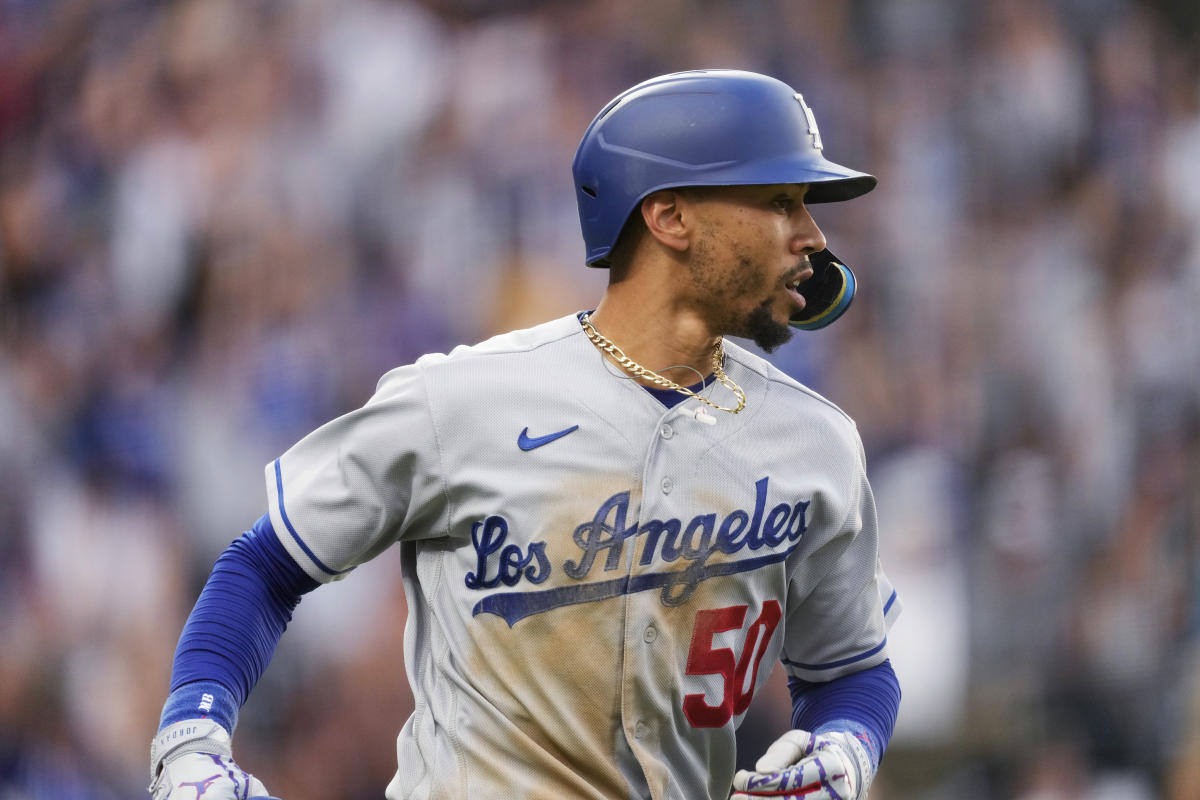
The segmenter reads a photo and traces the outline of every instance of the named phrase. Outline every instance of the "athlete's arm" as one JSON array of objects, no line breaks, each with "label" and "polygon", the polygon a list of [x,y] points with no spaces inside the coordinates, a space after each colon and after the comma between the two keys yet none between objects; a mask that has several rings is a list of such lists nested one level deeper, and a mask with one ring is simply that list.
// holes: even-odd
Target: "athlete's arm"
[{"label": "athlete's arm", "polygon": [[157,800],[169,797],[182,786],[185,794],[197,784],[216,774],[216,781],[208,783],[206,798],[266,796],[263,785],[232,763],[230,741],[239,710],[267,666],[301,596],[319,585],[301,569],[281,545],[266,515],[221,553],[184,627],[175,654],[170,694],[163,708],[159,730],[152,744],[152,792]]},{"label": "athlete's arm", "polygon": [[817,733],[839,730],[849,731],[866,740],[873,764],[877,768],[893,732],[901,697],[899,683],[889,659],[878,665],[825,683],[813,683],[794,678],[789,678],[788,685],[793,701],[792,727]]},{"label": "athlete's arm", "polygon": [[764,796],[818,800],[833,798],[860,800],[866,797],[872,780],[894,729],[901,695],[898,681],[889,660],[880,664],[821,684],[790,678],[788,683],[793,701],[792,730],[775,742],[758,762],[754,772],[742,771],[734,778],[735,800]]}]

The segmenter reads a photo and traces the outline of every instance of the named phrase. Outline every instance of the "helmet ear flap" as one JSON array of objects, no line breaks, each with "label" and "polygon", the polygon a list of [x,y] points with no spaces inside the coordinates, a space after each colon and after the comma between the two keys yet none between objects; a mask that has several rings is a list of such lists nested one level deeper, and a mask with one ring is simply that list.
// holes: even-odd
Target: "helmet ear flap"
[{"label": "helmet ear flap", "polygon": [[799,292],[805,299],[806,303],[804,311],[788,320],[790,325],[801,330],[816,330],[827,326],[842,316],[851,304],[856,290],[856,279],[851,269],[839,261],[827,248],[809,257],[815,274],[798,287]]}]

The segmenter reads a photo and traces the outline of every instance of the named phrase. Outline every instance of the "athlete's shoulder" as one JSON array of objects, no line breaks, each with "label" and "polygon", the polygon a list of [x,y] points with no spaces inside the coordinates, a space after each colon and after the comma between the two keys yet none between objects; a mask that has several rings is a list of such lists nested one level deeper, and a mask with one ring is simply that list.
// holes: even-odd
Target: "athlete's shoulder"
[{"label": "athlete's shoulder", "polygon": [[[589,346],[576,317],[572,314],[531,327],[497,335],[473,345],[460,345],[445,353],[428,353],[409,364],[392,369],[381,377],[376,390],[377,397],[417,390],[429,400],[447,401],[453,396],[479,398],[482,393],[501,387],[509,395],[523,384],[515,376],[533,376],[564,375],[580,364],[580,351]],[[544,381],[532,380],[528,386],[543,385]]]},{"label": "athlete's shoulder", "polygon": [[845,426],[857,434],[857,427],[852,417],[832,401],[787,374],[766,359],[726,339],[725,346],[727,356],[742,367],[756,374],[767,383],[771,405],[793,408],[798,411],[825,416],[834,424],[840,427]]},{"label": "athlete's shoulder", "polygon": [[583,336],[576,316],[572,314],[531,327],[499,334],[475,344],[456,346],[447,353],[436,352],[424,354],[414,362],[394,368],[382,376],[378,387],[427,372],[457,371],[477,367],[479,359],[493,359],[497,357],[536,353],[547,346],[570,339],[574,335]]},{"label": "athlete's shoulder", "polygon": [[583,336],[576,315],[572,314],[528,328],[502,333],[472,345],[459,345],[446,354],[433,353],[422,356],[417,363],[426,368],[434,368],[446,365],[455,366],[461,363],[482,359],[535,353],[547,347],[567,340],[574,336]]}]

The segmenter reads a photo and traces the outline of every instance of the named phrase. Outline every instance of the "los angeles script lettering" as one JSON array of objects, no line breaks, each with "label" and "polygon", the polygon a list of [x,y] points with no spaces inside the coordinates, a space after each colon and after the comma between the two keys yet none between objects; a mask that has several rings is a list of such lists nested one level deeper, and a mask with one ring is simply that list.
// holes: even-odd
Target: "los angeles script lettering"
[{"label": "los angeles script lettering", "polygon": [[[472,525],[472,540],[477,556],[477,571],[467,573],[465,580],[466,586],[471,589],[490,589],[502,584],[512,587],[521,580],[522,575],[532,583],[541,583],[549,576],[551,569],[545,550],[545,542],[532,542],[526,552],[517,544],[504,544],[508,535],[508,522],[502,517],[494,515]],[[495,576],[491,578],[487,577],[489,562],[496,563]]]},{"label": "los angeles script lettering", "polygon": [[[715,552],[734,554],[747,549],[751,551],[797,542],[807,530],[806,513],[810,501],[780,502],[767,511],[768,476],[755,483],[755,504],[751,512],[737,508],[718,522],[716,513],[698,515],[685,522],[676,518],[648,521],[639,525],[636,518],[629,522],[629,491],[614,494],[600,505],[592,519],[577,526],[572,539],[580,550],[580,557],[563,562],[562,570],[571,579],[584,580],[599,561],[603,573],[620,569],[625,542],[631,539],[641,543],[640,564],[671,563],[682,560],[688,563],[685,573],[703,574],[705,561]],[[476,554],[476,568],[464,577],[468,589],[488,590],[501,585],[512,587],[523,579],[535,584],[543,583],[551,574],[551,565],[545,553],[545,541],[531,542],[526,549],[515,543],[506,544],[510,528],[504,516],[492,515],[472,525],[472,541]],[[684,577],[679,583],[685,587],[694,582]],[[663,596],[668,603],[682,599]]]}]

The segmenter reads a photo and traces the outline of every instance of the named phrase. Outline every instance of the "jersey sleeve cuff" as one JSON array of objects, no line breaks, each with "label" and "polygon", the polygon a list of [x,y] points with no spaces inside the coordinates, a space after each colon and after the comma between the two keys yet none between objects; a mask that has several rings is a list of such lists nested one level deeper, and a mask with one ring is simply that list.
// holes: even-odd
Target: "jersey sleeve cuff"
[{"label": "jersey sleeve cuff", "polygon": [[[903,608],[898,593],[888,585],[890,591],[882,606],[883,624],[881,642],[856,653],[843,655],[835,650],[827,650],[825,654],[816,652],[816,658],[807,659],[802,656],[792,658],[785,652],[780,659],[788,676],[811,682],[820,683],[877,666],[888,659],[887,634]],[[827,654],[831,656],[823,659],[819,656]]]},{"label": "jersey sleeve cuff", "polygon": [[266,466],[265,471],[269,515],[280,542],[296,562],[311,578],[320,583],[326,583],[343,578],[350,570],[337,570],[323,562],[302,538],[296,529],[288,513],[285,496],[281,461],[278,458]]},{"label": "jersey sleeve cuff", "polygon": [[790,659],[785,656],[780,659],[787,674],[792,677],[811,682],[826,682],[842,676],[879,665],[888,658],[886,638],[876,646],[856,655],[821,663],[805,662]]}]

